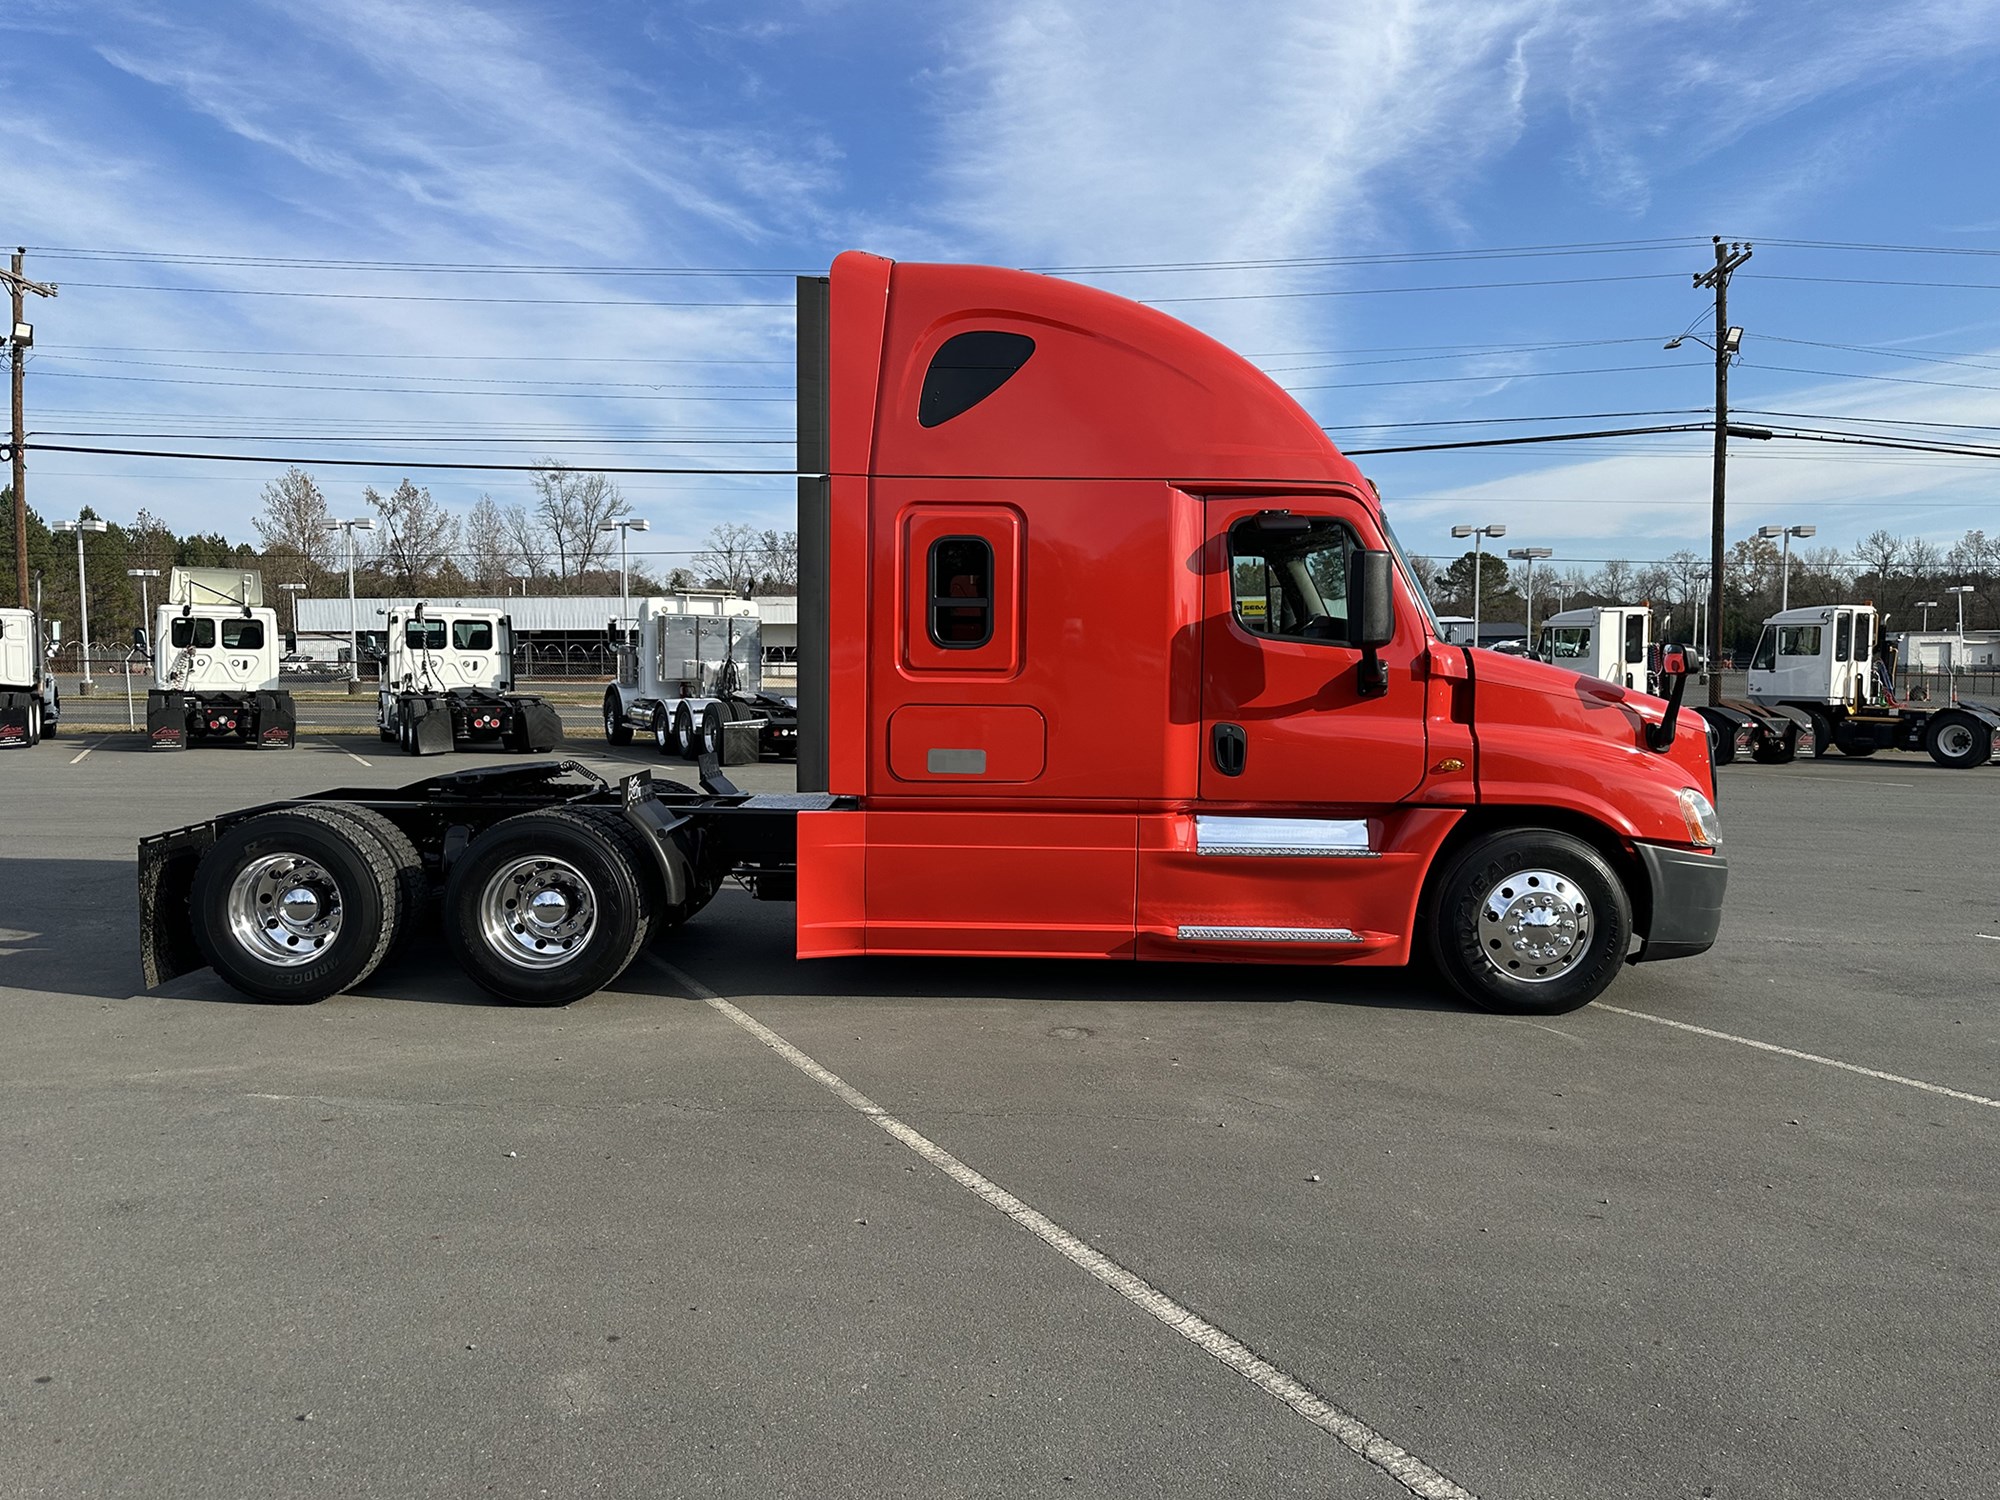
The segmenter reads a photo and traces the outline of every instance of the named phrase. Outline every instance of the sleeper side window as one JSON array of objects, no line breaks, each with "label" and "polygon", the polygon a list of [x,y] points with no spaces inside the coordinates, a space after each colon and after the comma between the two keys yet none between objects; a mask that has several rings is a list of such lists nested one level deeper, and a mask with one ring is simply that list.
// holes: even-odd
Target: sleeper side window
[{"label": "sleeper side window", "polygon": [[1288,516],[1254,516],[1236,523],[1229,533],[1232,595],[1235,618],[1244,629],[1260,635],[1348,644],[1347,582],[1349,561],[1357,546],[1353,533],[1337,519]]},{"label": "sleeper side window", "polygon": [[264,648],[264,628],[261,620],[232,618],[223,621],[221,632],[223,647],[229,650],[255,651]]},{"label": "sleeper side window", "polygon": [[934,541],[929,551],[929,632],[932,641],[941,648],[960,650],[978,649],[993,637],[993,552],[990,543],[978,536],[953,536]]},{"label": "sleeper side window", "polygon": [[464,651],[490,651],[493,647],[493,630],[491,622],[483,620],[461,620],[452,621],[451,632],[453,648]]},{"label": "sleeper side window", "polygon": [[946,340],[934,354],[926,371],[919,398],[919,424],[925,428],[935,428],[989,398],[1024,365],[1035,349],[1034,340],[1024,334],[983,330],[958,334]]}]

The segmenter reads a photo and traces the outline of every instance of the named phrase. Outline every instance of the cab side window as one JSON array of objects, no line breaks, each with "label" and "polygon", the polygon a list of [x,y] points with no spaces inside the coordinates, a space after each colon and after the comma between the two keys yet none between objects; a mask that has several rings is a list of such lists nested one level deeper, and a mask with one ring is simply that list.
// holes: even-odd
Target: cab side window
[{"label": "cab side window", "polygon": [[1359,546],[1351,530],[1332,518],[1265,515],[1236,522],[1229,534],[1231,590],[1235,619],[1245,629],[1264,636],[1345,644],[1349,641],[1347,590],[1349,560]]},{"label": "cab side window", "polygon": [[1777,634],[1774,628],[1767,626],[1763,631],[1756,646],[1750,665],[1752,670],[1767,671],[1775,669],[1777,649]]},{"label": "cab side window", "polygon": [[929,551],[929,631],[932,642],[945,649],[970,650],[986,645],[993,635],[993,549],[983,537],[952,536],[934,542]]},{"label": "cab side window", "polygon": [[262,621],[231,618],[223,621],[221,631],[223,647],[229,650],[257,651],[264,647],[264,629]]},{"label": "cab side window", "polygon": [[1843,612],[1837,615],[1835,630],[1834,654],[1836,661],[1845,662],[1851,659],[1850,645],[1852,626],[1852,615]]}]

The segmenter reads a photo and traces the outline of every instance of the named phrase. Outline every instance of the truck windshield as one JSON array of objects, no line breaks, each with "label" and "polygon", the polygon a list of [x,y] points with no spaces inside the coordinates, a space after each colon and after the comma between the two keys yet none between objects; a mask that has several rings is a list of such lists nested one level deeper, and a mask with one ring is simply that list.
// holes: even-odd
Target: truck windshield
[{"label": "truck windshield", "polygon": [[1430,627],[1433,637],[1441,641],[1450,639],[1440,623],[1426,591],[1419,585],[1404,548],[1394,531],[1384,510],[1380,515],[1382,531],[1394,556],[1406,586]]},{"label": "truck windshield", "polygon": [[1587,626],[1546,627],[1542,633],[1541,655],[1544,660],[1551,662],[1586,658],[1590,653],[1591,627]]}]

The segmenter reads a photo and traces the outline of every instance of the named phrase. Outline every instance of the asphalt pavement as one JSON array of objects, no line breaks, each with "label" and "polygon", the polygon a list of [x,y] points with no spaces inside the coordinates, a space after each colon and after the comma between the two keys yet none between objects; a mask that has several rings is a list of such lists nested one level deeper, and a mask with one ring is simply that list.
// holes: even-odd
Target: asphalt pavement
[{"label": "asphalt pavement", "polygon": [[[0,756],[0,1140],[0,1469],[19,1496],[1401,1495],[1711,1497],[1982,1494],[1993,1488],[2000,1269],[2000,893],[1993,839],[2000,767],[1950,773],[1907,755],[1724,770],[1721,807],[1733,880],[1721,944],[1705,958],[1628,969],[1600,1004],[1540,1023],[1468,1012],[1418,976],[1285,968],[792,959],[789,908],[728,892],[610,991],[553,1012],[492,1005],[425,938],[357,993],[299,1009],[246,1003],[205,972],[141,991],[132,868],[136,837],[266,798],[496,762],[490,752],[408,762],[367,734],[309,733],[291,753],[219,747],[157,757],[128,735],[72,735]],[[601,771],[688,768],[579,737],[571,753]],[[730,772],[753,789],[790,783],[776,763]]]}]

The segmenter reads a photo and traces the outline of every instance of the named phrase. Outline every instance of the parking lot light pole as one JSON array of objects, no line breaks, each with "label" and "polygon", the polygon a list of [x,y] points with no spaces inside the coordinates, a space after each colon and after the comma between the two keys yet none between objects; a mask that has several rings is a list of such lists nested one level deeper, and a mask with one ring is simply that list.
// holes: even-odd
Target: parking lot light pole
[{"label": "parking lot light pole", "polygon": [[290,596],[290,610],[292,646],[288,649],[296,651],[296,639],[298,632],[297,605],[298,594],[308,586],[302,582],[284,582],[279,584],[279,589]]},{"label": "parking lot light pole", "polygon": [[1816,534],[1816,525],[1774,526],[1760,526],[1756,535],[1764,539],[1782,538],[1781,589],[1781,613],[1788,609],[1789,567],[1789,544],[1792,537],[1808,538]]},{"label": "parking lot light pole", "polygon": [[650,531],[650,522],[643,518],[627,518],[619,520],[600,523],[598,529],[601,533],[618,532],[620,553],[621,611],[618,629],[622,638],[627,627],[626,622],[629,615],[629,578],[627,560],[627,545],[628,533],[632,531],[645,532]]},{"label": "parking lot light pole", "polygon": [[1919,632],[1928,633],[1928,611],[1932,608],[1939,607],[1939,601],[1932,600],[1930,601],[1915,601],[1915,606],[1923,612]]},{"label": "parking lot light pole", "polygon": [[1955,596],[1957,603],[1957,635],[1962,643],[1965,635],[1964,622],[1964,608],[1965,596],[1975,591],[1972,585],[1949,586],[1944,592]]},{"label": "parking lot light pole", "polygon": [[1450,529],[1454,538],[1472,537],[1475,542],[1475,554],[1472,646],[1478,646],[1481,608],[1481,587],[1483,567],[1482,543],[1484,539],[1502,537],[1506,531],[1504,523],[1480,526],[1455,525]]},{"label": "parking lot light pole", "polygon": [[1526,619],[1527,642],[1530,653],[1534,648],[1533,624],[1534,596],[1534,568],[1536,560],[1551,558],[1553,549],[1545,547],[1520,547],[1509,549],[1507,554],[1510,559],[1526,561],[1527,567],[1526,596],[1527,600]]},{"label": "parking lot light pole", "polygon": [[325,523],[328,532],[344,532],[346,537],[348,595],[350,607],[350,693],[359,680],[358,624],[355,595],[355,531],[373,531],[376,523],[371,517],[347,520],[333,520]]},{"label": "parking lot light pole", "polygon": [[105,533],[109,524],[104,520],[79,518],[72,520],[57,521],[53,529],[59,532],[74,532],[77,540],[77,560],[79,583],[79,601],[81,622],[82,672],[79,691],[86,694],[93,690],[95,685],[91,678],[90,647],[90,633],[83,538],[85,532]]}]

